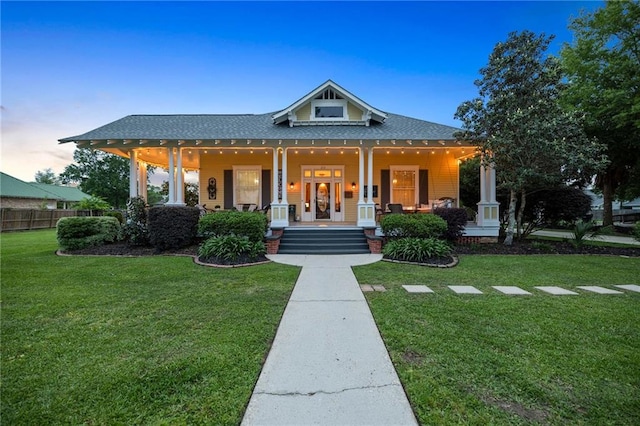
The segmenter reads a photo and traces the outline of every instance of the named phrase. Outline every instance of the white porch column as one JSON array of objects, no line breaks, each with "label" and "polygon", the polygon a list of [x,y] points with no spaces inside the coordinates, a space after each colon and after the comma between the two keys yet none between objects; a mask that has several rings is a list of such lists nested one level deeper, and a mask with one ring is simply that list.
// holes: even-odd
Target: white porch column
[{"label": "white porch column", "polygon": [[184,198],[184,174],[183,167],[182,148],[178,146],[177,151],[176,179],[176,186],[175,191],[176,195],[175,202],[176,205],[185,205]]},{"label": "white porch column", "polygon": [[279,202],[278,193],[278,171],[279,167],[278,162],[278,152],[277,148],[273,148],[273,155],[272,178],[272,204],[276,204]]},{"label": "white porch column", "polygon": [[287,158],[288,148],[284,148],[282,151],[282,197],[281,204],[288,204],[287,187],[288,189],[288,163]]},{"label": "white porch column", "polygon": [[492,166],[480,165],[480,197],[481,199],[478,205],[477,225],[484,228],[494,228],[497,236],[500,227],[499,212],[499,204],[495,198],[496,191],[495,170]]},{"label": "white porch column", "polygon": [[129,151],[130,159],[130,163],[129,178],[130,182],[129,189],[129,197],[132,198],[137,197],[138,193],[137,178],[138,178],[137,174],[137,153],[134,149]]},{"label": "white porch column", "polygon": [[364,153],[363,148],[359,148],[359,170],[358,193],[358,204],[364,203]]},{"label": "white porch column", "polygon": [[374,227],[376,226],[375,217],[375,206],[372,201],[373,164],[373,147],[368,148],[367,180],[368,192],[366,202],[364,198],[364,188],[365,184],[364,177],[364,153],[363,148],[360,148],[359,155],[359,199],[357,207],[358,209],[358,215],[357,226],[369,226]]},{"label": "white porch column", "polygon": [[171,205],[175,204],[176,200],[175,187],[175,171],[174,152],[174,148],[167,148],[169,161],[168,168],[169,173],[168,184],[168,196],[167,205]]},{"label": "white porch column", "polygon": [[286,184],[285,180],[286,176],[286,151],[283,151],[283,164],[282,168],[283,172],[282,181],[282,199],[279,201],[278,194],[279,185],[278,170],[278,148],[273,148],[273,193],[270,213],[271,211],[271,221],[270,228],[280,228],[289,226],[288,213],[288,207],[286,191]]},{"label": "white porch column", "polygon": [[138,194],[146,200],[147,200],[147,180],[148,172],[146,163],[139,163],[138,166]]}]

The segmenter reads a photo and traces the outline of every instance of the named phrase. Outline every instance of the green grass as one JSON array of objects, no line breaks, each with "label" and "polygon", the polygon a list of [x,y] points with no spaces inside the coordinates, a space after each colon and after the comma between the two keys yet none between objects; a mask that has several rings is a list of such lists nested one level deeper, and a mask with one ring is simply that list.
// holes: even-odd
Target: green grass
[{"label": "green grass", "polygon": [[299,271],[297,267],[269,264],[247,268],[220,269],[198,266],[188,257],[111,258],[103,257],[59,257],[54,254],[57,247],[54,230],[1,234],[2,288],[2,368],[1,417],[4,424],[239,424]]},{"label": "green grass", "polygon": [[[463,256],[458,267],[450,269],[437,269],[383,262],[353,268],[360,284],[383,284],[388,292],[365,293],[373,314],[419,421],[423,424],[559,424],[628,425],[640,423],[640,294],[607,295],[591,294],[581,291],[579,296],[551,296],[535,290],[533,286],[556,285],[568,288],[585,285],[639,284],[640,258],[550,255],[546,256]],[[515,285],[532,292],[533,296],[505,296],[490,288],[491,285]],[[445,285],[472,285],[483,291],[484,295],[456,295]],[[436,294],[408,294],[401,284],[424,284],[433,289]]]}]

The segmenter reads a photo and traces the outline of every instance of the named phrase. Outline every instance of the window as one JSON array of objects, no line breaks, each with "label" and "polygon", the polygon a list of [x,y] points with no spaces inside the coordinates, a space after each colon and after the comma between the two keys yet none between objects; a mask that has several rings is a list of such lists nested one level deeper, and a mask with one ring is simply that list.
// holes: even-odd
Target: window
[{"label": "window", "polygon": [[324,120],[329,121],[343,121],[349,119],[347,109],[347,101],[343,99],[321,99],[321,100],[312,100],[312,114],[311,119],[320,121]]},{"label": "window", "polygon": [[406,207],[418,205],[418,176],[419,170],[418,166],[390,166],[391,182],[391,203],[399,203]]},{"label": "window", "polygon": [[234,166],[234,205],[241,204],[254,204],[260,207],[261,203],[261,166]]}]

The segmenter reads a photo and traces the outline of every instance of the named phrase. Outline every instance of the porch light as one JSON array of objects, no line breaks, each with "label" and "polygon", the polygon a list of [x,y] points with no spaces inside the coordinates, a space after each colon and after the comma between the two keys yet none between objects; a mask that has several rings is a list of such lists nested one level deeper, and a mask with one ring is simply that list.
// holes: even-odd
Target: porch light
[{"label": "porch light", "polygon": [[292,191],[293,190],[295,186],[293,181],[291,182],[290,183],[289,187]]},{"label": "porch light", "polygon": [[355,181],[351,183],[352,189],[353,190],[357,189],[356,188],[356,184]]}]

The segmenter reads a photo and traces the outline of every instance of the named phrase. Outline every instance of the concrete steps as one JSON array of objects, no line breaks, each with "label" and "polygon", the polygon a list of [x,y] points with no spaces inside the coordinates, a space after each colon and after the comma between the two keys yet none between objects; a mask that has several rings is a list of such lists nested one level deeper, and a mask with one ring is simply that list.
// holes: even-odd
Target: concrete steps
[{"label": "concrete steps", "polygon": [[280,240],[278,254],[366,254],[370,253],[367,241],[362,228],[286,228]]}]

